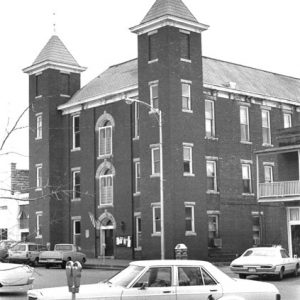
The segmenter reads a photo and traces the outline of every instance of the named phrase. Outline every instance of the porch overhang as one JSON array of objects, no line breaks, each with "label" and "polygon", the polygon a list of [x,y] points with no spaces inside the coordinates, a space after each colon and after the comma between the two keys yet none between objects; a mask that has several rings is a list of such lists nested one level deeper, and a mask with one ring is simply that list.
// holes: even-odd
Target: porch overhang
[{"label": "porch overhang", "polygon": [[270,148],[262,150],[255,151],[254,153],[260,156],[260,155],[264,155],[275,154],[282,153],[295,152],[300,150],[300,144],[298,145],[292,145],[277,147]]}]

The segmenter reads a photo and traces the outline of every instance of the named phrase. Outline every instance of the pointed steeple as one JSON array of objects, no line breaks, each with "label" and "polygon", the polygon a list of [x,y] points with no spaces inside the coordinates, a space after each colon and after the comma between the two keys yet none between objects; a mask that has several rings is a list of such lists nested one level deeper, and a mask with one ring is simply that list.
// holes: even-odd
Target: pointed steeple
[{"label": "pointed steeple", "polygon": [[148,12],[139,25],[132,27],[131,31],[135,33],[140,34],[148,32],[164,26],[170,25],[184,29],[197,32],[201,32],[207,29],[209,26],[199,23],[197,20],[186,6],[181,0],[156,0]]},{"label": "pointed steeple", "polygon": [[30,73],[32,74],[38,72],[42,69],[53,67],[67,71],[78,72],[83,72],[86,68],[80,66],[78,63],[63,43],[57,35],[53,35],[41,51],[31,66],[22,70],[26,73]]}]

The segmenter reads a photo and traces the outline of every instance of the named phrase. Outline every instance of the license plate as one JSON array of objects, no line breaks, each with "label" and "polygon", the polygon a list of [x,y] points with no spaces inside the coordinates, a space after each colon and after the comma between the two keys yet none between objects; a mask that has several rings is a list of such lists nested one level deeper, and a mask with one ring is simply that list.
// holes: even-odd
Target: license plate
[{"label": "license plate", "polygon": [[256,268],[248,268],[248,271],[254,273],[256,272]]}]

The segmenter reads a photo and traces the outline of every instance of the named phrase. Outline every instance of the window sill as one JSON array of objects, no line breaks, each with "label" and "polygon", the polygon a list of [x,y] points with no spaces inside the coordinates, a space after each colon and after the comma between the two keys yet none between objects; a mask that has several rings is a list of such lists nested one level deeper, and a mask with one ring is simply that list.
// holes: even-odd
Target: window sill
[{"label": "window sill", "polygon": [[98,205],[98,208],[102,208],[113,207],[113,204],[102,204]]},{"label": "window sill", "polygon": [[241,144],[245,144],[252,145],[252,142],[250,141],[240,141]]},{"label": "window sill", "polygon": [[161,235],[160,231],[159,233],[153,233],[152,232],[151,237],[160,237]]},{"label": "window sill", "polygon": [[189,113],[193,113],[193,110],[187,109],[182,109],[182,112]]},{"label": "window sill", "polygon": [[220,194],[220,192],[218,191],[212,190],[208,190],[207,189],[206,194]]},{"label": "window sill", "polygon": [[152,174],[151,173],[150,178],[159,178],[160,176],[160,174],[158,173],[156,174]]},{"label": "window sill", "polygon": [[158,62],[158,58],[148,61],[148,64],[152,64],[153,63]]},{"label": "window sill", "polygon": [[253,193],[242,193],[242,196],[255,196],[255,194]]},{"label": "window sill", "polygon": [[35,99],[39,99],[42,98],[42,95],[37,95],[39,96],[35,96]]},{"label": "window sill", "polygon": [[81,198],[73,198],[72,197],[71,202],[77,202],[81,201]]},{"label": "window sill", "polygon": [[138,247],[133,249],[136,251],[141,251],[142,249],[142,247]]},{"label": "window sill", "polygon": [[81,150],[81,148],[79,147],[75,148],[73,148],[72,147],[71,152],[76,152]]},{"label": "window sill", "polygon": [[38,235],[34,238],[37,239],[42,239],[42,235]]},{"label": "window sill", "polygon": [[197,233],[195,232],[190,231],[186,231],[185,234],[185,236],[197,236]]},{"label": "window sill", "polygon": [[209,140],[218,141],[218,138],[216,137],[211,137],[205,136],[205,139]]},{"label": "window sill", "polygon": [[135,141],[139,140],[139,136],[135,136],[137,137],[133,137],[133,141]]},{"label": "window sill", "polygon": [[141,193],[140,192],[136,192],[132,195],[135,197],[140,196]]},{"label": "window sill", "polygon": [[180,61],[190,63],[192,62],[191,59],[181,58],[180,57]]},{"label": "window sill", "polygon": [[70,95],[64,94],[60,94],[60,97],[69,98],[70,98]]},{"label": "window sill", "polygon": [[36,189],[35,187],[35,191],[42,191],[42,188],[41,187],[37,187]]},{"label": "window sill", "polygon": [[98,155],[97,159],[106,159],[112,157],[112,154],[109,154],[105,155]]},{"label": "window sill", "polygon": [[195,174],[191,173],[183,173],[183,176],[186,177],[195,177]]},{"label": "window sill", "polygon": [[35,139],[36,141],[41,140],[42,140],[42,137],[35,137]]},{"label": "window sill", "polygon": [[263,143],[262,146],[265,147],[274,147],[274,145],[265,143]]}]

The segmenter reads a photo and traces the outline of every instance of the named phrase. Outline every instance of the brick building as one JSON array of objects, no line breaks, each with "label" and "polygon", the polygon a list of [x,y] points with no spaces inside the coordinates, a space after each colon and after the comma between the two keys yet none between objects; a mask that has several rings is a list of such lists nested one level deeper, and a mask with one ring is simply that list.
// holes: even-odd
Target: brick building
[{"label": "brick building", "polygon": [[[229,258],[253,245],[279,243],[287,245],[287,233],[282,230],[280,220],[284,223],[285,210],[279,202],[261,203],[257,201],[256,192],[255,152],[276,147],[275,130],[298,122],[300,80],[286,76],[202,56],[201,35],[209,26],[199,23],[181,0],[157,0],[139,25],[130,29],[137,35],[138,51],[137,58],[110,67],[86,85],[80,87],[80,73],[86,69],[79,65],[58,36],[53,35],[30,67],[23,69],[29,75],[30,131],[30,175],[31,197],[37,201],[30,201],[30,232],[36,232],[34,240],[44,243],[73,242],[80,245],[89,256],[104,256],[122,258],[157,258],[161,256],[160,175],[163,170],[165,258],[173,258],[175,244],[186,243],[190,258]],[[162,144],[159,143],[158,116],[156,109],[162,112]],[[136,101],[129,105],[123,100],[126,96],[148,104],[146,105]],[[163,167],[160,171],[160,148],[162,147]],[[275,165],[276,161],[268,158],[269,165]]]}]

